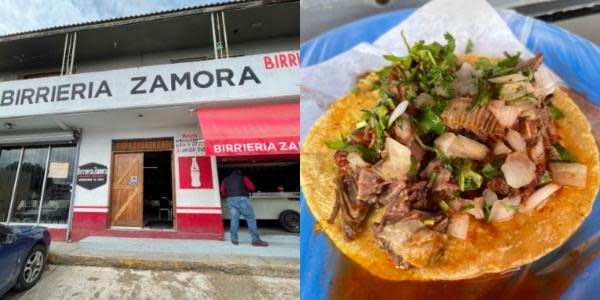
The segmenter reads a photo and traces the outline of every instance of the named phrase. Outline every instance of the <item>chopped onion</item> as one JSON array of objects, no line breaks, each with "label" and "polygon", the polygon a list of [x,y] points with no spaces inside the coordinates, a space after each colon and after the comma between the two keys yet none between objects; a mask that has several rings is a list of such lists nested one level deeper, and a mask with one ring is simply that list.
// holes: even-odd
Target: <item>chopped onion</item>
[{"label": "chopped onion", "polygon": [[522,136],[517,132],[515,130],[509,129],[505,137],[506,140],[512,148],[516,151],[525,151],[526,149],[526,143]]},{"label": "chopped onion", "polygon": [[557,184],[562,185],[571,186],[581,188],[585,188],[586,184],[587,172],[587,166],[579,163],[570,163],[554,162],[549,164],[549,169],[551,173],[553,182]]},{"label": "chopped onion", "polygon": [[522,108],[518,106],[506,105],[504,101],[492,101],[488,104],[488,108],[500,124],[502,126],[508,128],[512,127],[521,113],[522,112]]},{"label": "chopped onion", "polygon": [[388,128],[395,122],[398,117],[399,117],[405,112],[408,105],[408,101],[405,100],[398,104],[398,105],[391,114],[388,123]]},{"label": "chopped onion", "polygon": [[493,153],[496,155],[501,155],[508,154],[512,152],[512,150],[506,146],[503,142],[499,141],[494,145]]},{"label": "chopped onion", "polygon": [[521,198],[520,196],[512,196],[514,197],[509,197],[501,200],[495,201],[490,211],[490,222],[497,221],[502,221],[511,219],[517,210],[518,211]]},{"label": "chopped onion", "polygon": [[455,95],[470,95],[472,96],[478,94],[478,88],[475,79],[477,77],[481,77],[480,72],[475,69],[471,64],[467,63],[463,63],[458,71],[455,73],[456,77],[452,84],[452,86],[455,92]]},{"label": "chopped onion", "polygon": [[413,102],[416,107],[419,108],[419,109],[429,105],[433,104],[434,100],[432,96],[426,93],[420,93],[414,100]]},{"label": "chopped onion", "polygon": [[482,219],[484,218],[484,214],[483,209],[484,199],[481,197],[477,197],[472,200],[468,200],[467,204],[472,204],[473,208],[468,209],[464,210],[466,212],[470,214],[476,219]]},{"label": "chopped onion", "polygon": [[347,159],[352,166],[361,167],[366,167],[370,166],[370,164],[364,161],[362,157],[358,153],[354,152],[349,152],[347,156]]},{"label": "chopped onion", "polygon": [[498,77],[489,79],[490,82],[498,84],[498,83],[502,84],[527,80],[527,77],[523,76],[520,71],[516,73],[512,74]]},{"label": "chopped onion", "polygon": [[435,140],[435,145],[447,156],[451,157],[464,158],[478,160],[482,160],[487,154],[489,150],[485,145],[474,140],[461,135],[455,135],[454,133],[446,132]]},{"label": "chopped onion", "polygon": [[522,151],[518,151],[508,155],[505,162],[501,167],[501,169],[508,185],[514,188],[519,188],[528,184],[535,178],[535,172],[536,168],[534,163],[530,160],[526,153]]},{"label": "chopped onion", "polygon": [[389,137],[385,138],[385,150],[388,156],[384,158],[384,162],[381,169],[381,172],[384,179],[389,180],[396,178],[400,178],[405,177],[408,172],[410,168],[411,162],[411,153],[410,149],[405,146],[397,141]]},{"label": "chopped onion", "polygon": [[467,238],[468,230],[470,219],[469,215],[464,213],[458,213],[450,216],[450,221],[448,225],[448,233],[452,236],[461,239],[465,240]]},{"label": "chopped onion", "polygon": [[537,190],[533,193],[525,200],[521,204],[520,211],[524,213],[529,213],[541,204],[560,188],[559,184],[550,183]]},{"label": "chopped onion", "polygon": [[532,160],[536,163],[538,163],[542,161],[545,155],[544,148],[543,140],[541,136],[538,136],[536,143],[529,149],[529,155]]},{"label": "chopped onion", "polygon": [[532,94],[534,91],[534,89],[530,82],[526,81],[521,81],[519,82],[507,83],[503,85],[499,93],[499,99],[508,101],[515,100],[524,96],[528,94]]},{"label": "chopped onion", "polygon": [[487,205],[493,205],[494,202],[498,200],[498,197],[496,193],[491,190],[487,189],[485,189],[482,194],[484,200]]}]

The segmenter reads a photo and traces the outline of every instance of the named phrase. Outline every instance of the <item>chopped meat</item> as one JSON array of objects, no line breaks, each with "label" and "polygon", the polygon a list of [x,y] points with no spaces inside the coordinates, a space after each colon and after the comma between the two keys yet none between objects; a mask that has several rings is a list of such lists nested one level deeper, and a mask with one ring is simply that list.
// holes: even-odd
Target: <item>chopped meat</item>
[{"label": "chopped meat", "polygon": [[416,160],[415,161],[417,164],[421,162],[424,158],[426,154],[426,151],[420,146],[416,140],[415,141],[414,139],[408,147],[410,149],[412,157]]},{"label": "chopped meat", "polygon": [[398,199],[388,205],[387,209],[379,223],[383,226],[389,224],[395,223],[408,215],[410,211],[410,207],[408,205],[407,201],[403,201],[403,199]]},{"label": "chopped meat", "polygon": [[374,144],[376,140],[376,134],[374,130],[372,128],[368,127],[364,127],[354,131],[350,136],[351,141],[358,144],[362,145],[368,148],[371,148]]},{"label": "chopped meat", "polygon": [[342,211],[342,227],[345,239],[351,240],[357,237],[363,230],[363,224],[372,206],[372,204],[362,201],[358,201],[356,198],[357,192],[356,179],[352,176],[347,175],[345,176],[337,176],[336,183],[337,188],[336,193],[336,202],[332,214],[328,220],[329,223],[333,223],[339,211]]},{"label": "chopped meat", "polygon": [[435,224],[432,229],[435,231],[442,233],[446,233],[447,232],[447,228],[449,221],[449,219],[443,215],[439,214],[441,215],[438,215],[434,218]]},{"label": "chopped meat", "polygon": [[429,211],[435,211],[439,209],[437,202],[434,201],[434,199],[428,199],[428,191],[426,187],[428,181],[421,181],[415,183],[409,188],[409,192],[408,203],[411,208],[420,210]]},{"label": "chopped meat", "polygon": [[437,192],[445,191],[446,192],[455,192],[459,189],[457,185],[453,183],[450,182],[450,181],[452,177],[452,173],[448,170],[445,168],[441,168],[439,172],[435,182],[434,182],[432,187],[432,191]]},{"label": "chopped meat", "polygon": [[371,203],[375,203],[377,200],[377,195],[381,193],[384,184],[383,180],[380,175],[375,172],[372,168],[367,168],[360,169],[358,177],[357,186],[358,186],[357,199],[361,201],[365,201]]},{"label": "chopped meat", "polygon": [[518,70],[522,70],[527,68],[534,72],[539,68],[543,61],[543,54],[539,53],[536,56],[528,60],[521,63],[516,67]]},{"label": "chopped meat", "polygon": [[385,250],[388,255],[394,262],[397,268],[406,269],[412,266],[419,267],[424,267],[432,263],[444,248],[447,240],[447,236],[424,225],[423,220],[429,215],[416,211],[411,211],[397,222],[380,223],[374,226],[375,239],[380,247]]},{"label": "chopped meat", "polygon": [[334,161],[338,168],[338,174],[341,176],[345,175],[349,175],[352,173],[352,169],[349,162],[347,158],[348,156],[348,152],[342,151],[336,151],[334,155]]},{"label": "chopped meat", "polygon": [[396,179],[386,185],[386,188],[384,192],[382,192],[378,200],[378,202],[385,204],[394,203],[392,202],[396,201],[405,189],[406,188],[406,184],[404,179]]},{"label": "chopped meat", "polygon": [[[450,181],[452,177],[452,173],[442,165],[441,161],[437,160],[432,160],[428,165],[420,174],[421,178],[429,180],[433,173],[437,173],[436,179],[431,188],[432,192],[447,192],[451,194],[453,192],[458,191],[458,186]],[[447,197],[443,197],[444,199]]]},{"label": "chopped meat", "polygon": [[471,102],[471,98],[457,98],[450,101],[449,107],[443,112],[441,116],[444,123],[448,128],[455,131],[466,130],[474,133],[478,138],[480,140],[484,141],[490,138],[500,138],[504,136],[505,130],[486,106],[478,108],[472,111],[469,110],[469,106]]},{"label": "chopped meat", "polygon": [[538,120],[530,119],[522,119],[519,123],[519,132],[525,141],[529,141],[534,138],[537,137],[539,130],[539,122]]},{"label": "chopped meat", "polygon": [[511,190],[510,186],[507,183],[504,179],[499,177],[495,177],[488,181],[486,185],[487,188],[492,191],[499,195],[506,196],[510,194]]}]

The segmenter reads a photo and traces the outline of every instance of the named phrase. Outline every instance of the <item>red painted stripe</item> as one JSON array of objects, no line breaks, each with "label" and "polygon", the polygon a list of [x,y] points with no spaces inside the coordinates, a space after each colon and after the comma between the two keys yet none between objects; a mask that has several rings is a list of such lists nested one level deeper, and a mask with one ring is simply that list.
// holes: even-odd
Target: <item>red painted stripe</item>
[{"label": "red painted stripe", "polygon": [[178,206],[175,208],[180,209],[200,209],[217,210],[217,209],[220,210],[223,209],[219,206],[185,206],[187,207],[182,206]]},{"label": "red painted stripe", "polygon": [[74,206],[74,208],[108,208],[108,206]]}]

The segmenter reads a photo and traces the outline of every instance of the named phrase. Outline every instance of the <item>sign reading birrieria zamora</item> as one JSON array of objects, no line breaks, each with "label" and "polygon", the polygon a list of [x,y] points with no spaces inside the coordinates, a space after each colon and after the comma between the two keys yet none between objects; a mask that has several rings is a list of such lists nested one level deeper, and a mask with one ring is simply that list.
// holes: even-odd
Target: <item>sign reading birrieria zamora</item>
[{"label": "sign reading birrieria zamora", "polygon": [[[11,187],[0,190],[0,224],[38,224],[50,228],[52,239],[77,241],[93,235],[139,238],[224,239],[224,223],[230,216],[220,191],[223,178],[239,169],[254,182],[257,191],[251,195],[257,219],[287,220],[282,213],[299,213],[299,79],[299,1],[286,1],[248,6],[242,3],[216,4],[187,8],[176,14],[167,12],[52,28],[0,37],[0,53],[25,53],[3,56],[0,61],[0,175]],[[212,26],[190,26],[190,19]],[[296,225],[281,223],[288,230]]]}]

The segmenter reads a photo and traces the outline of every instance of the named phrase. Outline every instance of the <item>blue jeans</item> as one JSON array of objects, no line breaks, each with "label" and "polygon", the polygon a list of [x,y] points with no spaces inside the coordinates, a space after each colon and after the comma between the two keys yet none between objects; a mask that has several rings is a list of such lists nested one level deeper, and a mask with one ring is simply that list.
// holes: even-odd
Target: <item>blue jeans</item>
[{"label": "blue jeans", "polygon": [[251,234],[252,242],[255,242],[261,240],[258,233],[255,215],[253,208],[248,197],[239,196],[237,197],[227,197],[227,205],[230,211],[230,215],[231,221],[230,225],[231,239],[233,241],[238,241],[238,236],[239,222],[240,214],[244,216],[247,222],[249,230]]}]

